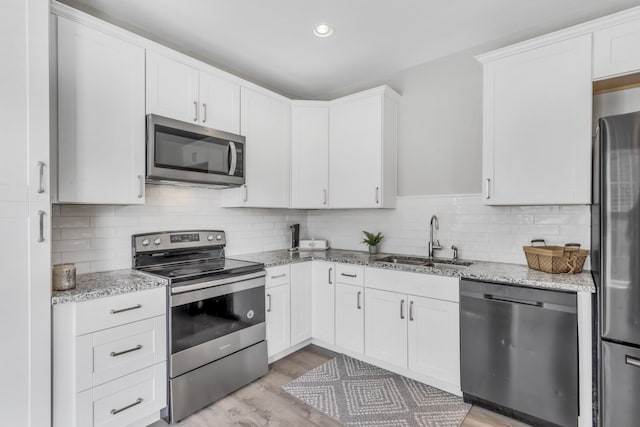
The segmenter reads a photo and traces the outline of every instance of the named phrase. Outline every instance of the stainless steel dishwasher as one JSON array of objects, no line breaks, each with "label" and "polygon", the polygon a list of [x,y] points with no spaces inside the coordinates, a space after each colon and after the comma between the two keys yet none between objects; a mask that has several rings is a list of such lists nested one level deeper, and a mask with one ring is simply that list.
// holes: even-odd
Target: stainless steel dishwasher
[{"label": "stainless steel dishwasher", "polygon": [[465,401],[489,408],[535,425],[577,426],[578,412],[578,364],[576,294],[465,280],[461,280],[460,290],[461,370],[461,386]]}]

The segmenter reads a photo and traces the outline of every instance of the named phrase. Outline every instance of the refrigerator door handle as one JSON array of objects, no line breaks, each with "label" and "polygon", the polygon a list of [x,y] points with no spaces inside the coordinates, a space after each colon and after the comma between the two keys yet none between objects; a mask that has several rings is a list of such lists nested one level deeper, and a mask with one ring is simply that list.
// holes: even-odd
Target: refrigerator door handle
[{"label": "refrigerator door handle", "polygon": [[640,359],[627,355],[625,357],[625,363],[634,367],[639,368],[640,368]]}]

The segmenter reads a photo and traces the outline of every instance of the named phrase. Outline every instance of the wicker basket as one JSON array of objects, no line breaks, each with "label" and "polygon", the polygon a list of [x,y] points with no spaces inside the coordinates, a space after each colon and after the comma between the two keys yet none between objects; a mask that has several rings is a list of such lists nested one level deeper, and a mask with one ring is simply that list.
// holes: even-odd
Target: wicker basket
[{"label": "wicker basket", "polygon": [[[583,267],[590,250],[580,249],[580,244],[573,243],[569,243],[564,246],[547,246],[544,240],[541,239],[531,240],[531,246],[523,246],[529,268],[553,274],[562,273],[574,274],[582,272]],[[544,246],[534,246],[535,243],[542,243]]]}]

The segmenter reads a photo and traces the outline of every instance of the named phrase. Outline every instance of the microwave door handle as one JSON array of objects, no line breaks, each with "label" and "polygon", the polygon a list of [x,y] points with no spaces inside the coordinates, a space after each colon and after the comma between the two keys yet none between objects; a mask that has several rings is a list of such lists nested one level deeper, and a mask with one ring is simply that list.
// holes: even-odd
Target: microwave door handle
[{"label": "microwave door handle", "polygon": [[232,176],[235,174],[237,163],[237,149],[235,144],[233,141],[229,141],[229,153],[231,158],[230,163],[229,173],[228,174]]}]

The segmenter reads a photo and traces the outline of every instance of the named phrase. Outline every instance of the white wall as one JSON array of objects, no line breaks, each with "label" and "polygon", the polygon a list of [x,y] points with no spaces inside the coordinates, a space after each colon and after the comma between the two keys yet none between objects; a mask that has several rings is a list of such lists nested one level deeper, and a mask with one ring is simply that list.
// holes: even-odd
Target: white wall
[{"label": "white wall", "polygon": [[52,264],[72,262],[76,264],[78,273],[131,268],[131,235],[136,233],[194,229],[218,229],[226,231],[228,240],[227,255],[264,251],[289,247],[289,224],[300,223],[303,233],[306,227],[306,213],[302,211],[274,209],[221,208],[219,203],[220,191],[213,189],[182,187],[162,185],[146,185],[146,204],[141,206],[79,205],[54,205],[52,239]]},{"label": "white wall", "polygon": [[331,246],[335,248],[359,250],[368,250],[362,243],[362,230],[374,232],[382,231],[386,237],[381,246],[383,252],[426,255],[429,236],[429,221],[432,214],[438,215],[440,228],[434,235],[446,249],[435,254],[440,257],[452,257],[451,245],[458,245],[460,258],[500,262],[527,264],[521,247],[535,238],[543,238],[550,244],[561,245],[571,242],[581,243],[585,248],[590,248],[590,215],[589,206],[493,207],[481,205],[481,195],[457,195],[451,196],[399,197],[397,208],[392,210],[349,210],[309,211],[306,237],[328,239]]}]

